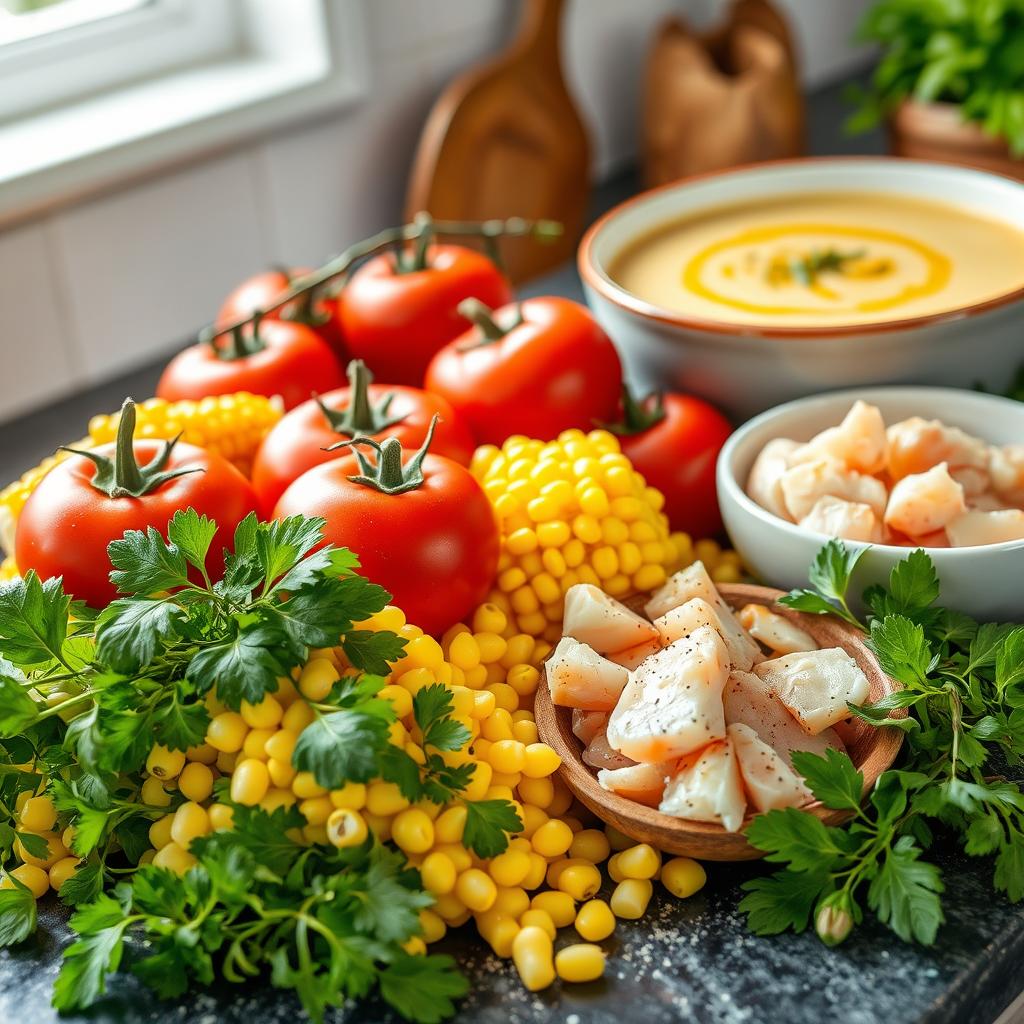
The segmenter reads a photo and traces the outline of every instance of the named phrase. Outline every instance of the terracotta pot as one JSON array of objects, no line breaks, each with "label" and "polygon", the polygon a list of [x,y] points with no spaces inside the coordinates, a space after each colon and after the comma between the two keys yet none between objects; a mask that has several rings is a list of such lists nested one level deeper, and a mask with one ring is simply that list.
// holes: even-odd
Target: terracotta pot
[{"label": "terracotta pot", "polygon": [[1007,142],[985,133],[977,122],[963,121],[959,105],[947,103],[922,103],[906,101],[897,108],[889,122],[890,148],[892,155],[972,166],[1024,180],[1024,158],[1011,155]]}]

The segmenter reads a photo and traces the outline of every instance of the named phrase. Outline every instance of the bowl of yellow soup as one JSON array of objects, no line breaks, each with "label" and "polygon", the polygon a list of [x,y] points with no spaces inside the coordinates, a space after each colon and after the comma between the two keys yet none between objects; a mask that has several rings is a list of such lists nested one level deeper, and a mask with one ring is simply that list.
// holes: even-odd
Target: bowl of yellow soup
[{"label": "bowl of yellow soup", "polygon": [[579,247],[579,266],[588,302],[621,351],[630,380],[640,389],[676,388],[705,396],[735,416],[746,417],[785,401],[826,390],[869,384],[906,383],[1004,388],[1024,356],[1024,183],[978,170],[911,160],[855,157],[810,159],[755,165],[686,180],[638,195],[610,211],[590,228]]}]

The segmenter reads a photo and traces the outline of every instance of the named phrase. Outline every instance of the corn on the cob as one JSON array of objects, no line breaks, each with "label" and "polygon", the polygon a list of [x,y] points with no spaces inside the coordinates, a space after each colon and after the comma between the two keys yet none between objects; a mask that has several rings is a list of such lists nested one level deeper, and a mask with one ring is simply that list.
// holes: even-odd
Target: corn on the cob
[{"label": "corn on the cob", "polygon": [[[256,450],[265,435],[284,413],[279,399],[239,392],[239,393],[171,403],[159,398],[150,399],[136,406],[137,422],[136,436],[140,438],[170,439],[181,433],[182,441],[221,454],[248,477]],[[55,465],[69,457],[69,453],[60,451],[46,458],[0,492],[0,547],[9,554],[14,551],[14,535],[18,517],[28,498],[42,479]],[[115,441],[120,411],[107,415],[97,415],[89,422],[89,436],[70,446],[75,448],[88,448]]]},{"label": "corn on the cob", "polygon": [[664,497],[635,471],[613,434],[603,430],[570,430],[548,443],[513,435],[501,447],[483,446],[477,450],[471,468],[492,502],[501,527],[502,549],[496,588],[489,599],[510,616],[520,631],[553,642],[559,638],[564,594],[577,581],[597,585],[615,597],[652,590],[662,584],[668,574],[702,556],[714,578],[723,581],[739,577],[739,560],[733,553],[726,557],[713,541],[703,540],[694,545],[686,534],[671,534],[662,509]]}]

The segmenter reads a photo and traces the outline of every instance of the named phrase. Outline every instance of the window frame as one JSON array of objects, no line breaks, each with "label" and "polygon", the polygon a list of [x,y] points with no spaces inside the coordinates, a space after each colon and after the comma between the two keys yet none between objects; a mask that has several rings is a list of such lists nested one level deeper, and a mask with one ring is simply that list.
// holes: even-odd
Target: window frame
[{"label": "window frame", "polygon": [[352,104],[367,90],[366,23],[363,0],[160,0],[121,17],[139,13],[184,16],[198,7],[217,7],[230,16],[206,57],[182,67],[172,62],[146,77],[0,121],[0,225],[6,225],[115,186],[125,180],[232,146],[258,134]]}]

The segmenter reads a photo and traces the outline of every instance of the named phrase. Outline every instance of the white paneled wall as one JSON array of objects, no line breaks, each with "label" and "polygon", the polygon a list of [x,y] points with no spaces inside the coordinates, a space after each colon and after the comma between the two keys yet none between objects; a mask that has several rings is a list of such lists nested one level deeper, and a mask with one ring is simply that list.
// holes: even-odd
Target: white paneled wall
[{"label": "white paneled wall", "polygon": [[[335,0],[365,6],[372,79],[365,99],[330,118],[283,132],[106,195],[57,210],[32,222],[0,232],[0,420],[11,418],[48,400],[169,354],[213,315],[220,299],[238,280],[272,262],[314,263],[400,217],[405,181],[420,127],[433,99],[451,76],[507,39],[519,9],[515,0]],[[568,77],[592,132],[596,174],[608,173],[633,155],[641,67],[653,27],[670,11],[713,11],[718,0],[574,0],[568,13],[565,57]],[[845,41],[866,0],[783,0],[797,21],[812,82],[849,69],[852,52]]]}]

